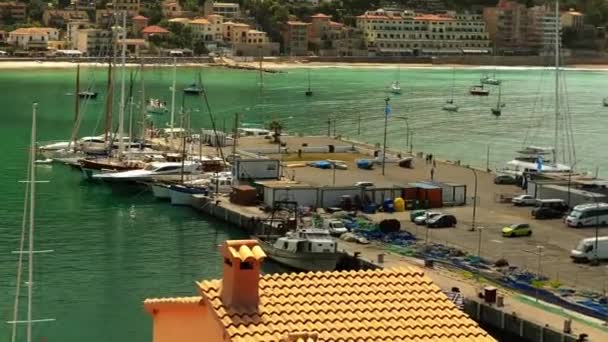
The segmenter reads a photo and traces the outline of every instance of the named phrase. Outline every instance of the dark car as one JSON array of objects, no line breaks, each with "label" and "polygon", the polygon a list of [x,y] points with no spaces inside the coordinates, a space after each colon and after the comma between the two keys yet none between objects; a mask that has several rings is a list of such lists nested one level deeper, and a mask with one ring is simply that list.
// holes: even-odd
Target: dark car
[{"label": "dark car", "polygon": [[518,184],[518,182],[516,178],[512,176],[508,175],[499,175],[494,178],[494,183],[497,184],[507,184],[511,185]]},{"label": "dark car", "polygon": [[562,218],[565,214],[567,212],[567,208],[561,209],[562,208],[546,207],[538,207],[532,210],[532,216],[536,219],[549,219]]},{"label": "dark car", "polygon": [[437,216],[429,219],[426,223],[428,228],[433,228],[454,227],[457,223],[457,221],[454,215],[439,215]]}]

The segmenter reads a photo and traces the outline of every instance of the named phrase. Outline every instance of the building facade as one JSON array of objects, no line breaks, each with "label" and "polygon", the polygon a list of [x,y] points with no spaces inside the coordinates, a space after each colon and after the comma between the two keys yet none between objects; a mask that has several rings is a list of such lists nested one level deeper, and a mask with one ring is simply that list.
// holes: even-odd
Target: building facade
[{"label": "building facade", "polygon": [[13,1],[11,2],[0,2],[0,21],[5,22],[21,22],[25,21],[26,17],[26,10],[27,6],[25,2]]},{"label": "building facade", "polygon": [[131,17],[135,16],[139,13],[140,9],[140,0],[113,0],[107,4],[108,8],[114,11],[126,11],[128,16]]},{"label": "building facade", "polygon": [[302,55],[306,55],[308,51],[308,46],[309,42],[308,35],[308,26],[311,24],[298,21],[287,21],[282,27],[281,33],[283,40],[283,46],[285,53],[295,56]]},{"label": "building facade", "polygon": [[74,21],[79,22],[89,22],[89,17],[86,11],[78,10],[44,10],[42,19],[44,26],[63,28],[65,28],[67,23]]},{"label": "building facade", "polygon": [[29,28],[21,28],[10,32],[7,42],[25,50],[46,50],[48,46],[48,41],[55,41],[59,40],[59,30],[47,27],[33,27]]},{"label": "building facade", "polygon": [[86,29],[94,28],[94,24],[87,22],[78,22],[74,21],[66,24],[66,36],[67,46],[69,49],[73,49],[78,50],[78,31]]},{"label": "building facade", "polygon": [[211,0],[207,0],[204,5],[203,10],[205,15],[220,15],[227,19],[232,19],[241,17],[240,6],[238,3],[216,2]]},{"label": "building facade", "polygon": [[79,30],[77,34],[77,50],[88,56],[106,56],[111,52],[112,46],[113,35],[111,30],[105,30],[92,28],[88,29]]},{"label": "building facade", "polygon": [[442,14],[418,14],[413,11],[386,11],[381,9],[374,11],[369,11],[357,18],[357,27],[362,30],[364,40],[369,51],[377,55],[390,56],[396,56],[430,54],[458,54],[467,51],[474,51],[484,53],[491,52],[489,37],[481,14],[462,14],[450,12]]},{"label": "building facade", "polygon": [[584,26],[584,15],[580,12],[571,9],[561,14],[561,24],[562,28],[571,28],[575,30],[581,30]]}]

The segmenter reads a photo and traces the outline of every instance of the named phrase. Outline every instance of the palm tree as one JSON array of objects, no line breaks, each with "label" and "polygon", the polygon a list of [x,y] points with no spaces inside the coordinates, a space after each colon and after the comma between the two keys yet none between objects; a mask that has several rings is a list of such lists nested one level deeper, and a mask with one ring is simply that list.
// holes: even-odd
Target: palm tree
[{"label": "palm tree", "polygon": [[282,123],[280,121],[274,120],[269,124],[269,129],[273,131],[274,133],[274,138],[273,142],[276,143],[280,143],[280,136],[283,129],[284,128]]}]

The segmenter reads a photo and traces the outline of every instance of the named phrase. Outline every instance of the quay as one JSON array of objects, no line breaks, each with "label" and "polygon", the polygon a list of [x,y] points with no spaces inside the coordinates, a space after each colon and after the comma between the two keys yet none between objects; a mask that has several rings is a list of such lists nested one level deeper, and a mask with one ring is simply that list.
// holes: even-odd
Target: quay
[{"label": "quay", "polygon": [[[282,161],[282,177],[291,181],[292,192],[296,191],[296,183],[315,190],[319,193],[328,189],[352,190],[352,184],[361,181],[373,182],[378,189],[389,189],[412,182],[430,181],[430,169],[435,168],[434,181],[465,186],[465,204],[437,209],[456,216],[458,220],[457,228],[431,229],[409,223],[409,212],[363,214],[374,224],[386,219],[395,219],[400,222],[402,231],[407,232],[428,244],[442,244],[491,260],[506,259],[509,263],[532,273],[541,272],[553,281],[576,289],[602,291],[606,275],[599,268],[572,263],[568,256],[575,243],[583,237],[592,236],[593,232],[566,228],[560,220],[532,221],[528,209],[504,204],[498,199],[523,192],[520,188],[509,185],[497,185],[493,183],[494,174],[486,170],[476,169],[448,161],[437,161],[434,166],[425,162],[422,153],[415,154],[413,168],[403,168],[393,163],[387,164],[385,175],[380,174],[379,166],[371,170],[357,169],[355,161],[360,158],[373,158],[374,146],[344,139],[314,136],[282,136],[281,146],[271,144],[267,139],[256,137],[241,137],[236,152],[243,157],[269,158]],[[608,332],[601,319],[588,317],[501,286],[482,276],[474,280],[470,273],[438,262],[432,267],[426,267],[427,274],[446,291],[457,286],[466,297],[465,308],[470,315],[482,323],[520,336],[527,341],[577,341],[580,334],[586,334],[592,342],[604,340]],[[233,203],[227,195],[212,194],[207,195],[193,195],[195,209],[241,228],[254,237],[268,227],[263,223],[269,216],[259,205],[245,206]],[[379,242],[363,245],[340,240],[339,248],[349,256],[350,264],[362,267],[395,267],[414,264],[423,267],[427,266],[423,260],[393,252],[388,244]],[[520,239],[508,239],[501,236],[502,227],[519,222],[531,222],[534,230],[532,237]],[[340,160],[348,165],[348,170],[330,170],[303,166],[306,162],[326,159]],[[502,305],[484,303],[478,296],[488,284],[498,287]],[[475,178],[477,178],[476,217],[473,223],[471,203]],[[537,245],[543,245],[543,255],[534,254]],[[224,147],[224,154],[229,156],[231,147]],[[175,149],[174,142],[169,142],[169,148]],[[469,231],[474,223],[477,230]]]}]

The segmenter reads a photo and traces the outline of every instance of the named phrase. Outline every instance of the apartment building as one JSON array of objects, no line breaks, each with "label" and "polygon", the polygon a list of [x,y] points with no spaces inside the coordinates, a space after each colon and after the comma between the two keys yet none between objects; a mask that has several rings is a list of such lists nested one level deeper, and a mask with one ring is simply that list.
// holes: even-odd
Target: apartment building
[{"label": "apartment building", "polygon": [[303,22],[293,20],[295,21],[288,21],[282,26],[281,31],[284,46],[285,53],[295,56],[300,55],[306,55],[308,51],[308,45],[309,41],[308,34],[309,31],[308,28],[310,24]]},{"label": "apartment building", "polygon": [[91,28],[87,29],[79,30],[77,34],[77,50],[88,56],[104,56],[109,54],[112,48],[113,35],[111,30],[106,30]]},{"label": "apartment building", "polygon": [[107,8],[116,11],[126,11],[128,16],[131,17],[135,16],[139,13],[140,9],[140,0],[113,0],[107,3]]},{"label": "apartment building", "polygon": [[78,22],[88,22],[90,19],[86,11],[80,10],[60,10],[48,9],[43,12],[42,21],[45,26],[63,28],[65,28],[67,23],[75,21]]},{"label": "apartment building", "polygon": [[26,50],[46,50],[48,46],[48,42],[59,40],[59,30],[47,27],[31,27],[27,28],[20,28],[10,32],[7,42],[20,48]]},{"label": "apartment building", "polygon": [[220,15],[226,19],[230,19],[239,18],[241,15],[240,6],[238,3],[216,2],[211,0],[207,0],[204,5],[203,9],[205,16],[212,15]]},{"label": "apartment building", "polygon": [[400,56],[414,54],[457,54],[465,52],[487,53],[491,51],[488,33],[486,30],[482,15],[478,14],[459,13],[449,12],[441,14],[418,14],[411,10],[397,11],[379,9],[374,11],[368,11],[364,14],[357,17],[357,27],[362,30],[365,43],[369,52],[385,56]]}]

